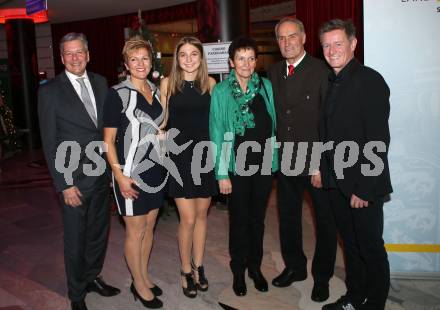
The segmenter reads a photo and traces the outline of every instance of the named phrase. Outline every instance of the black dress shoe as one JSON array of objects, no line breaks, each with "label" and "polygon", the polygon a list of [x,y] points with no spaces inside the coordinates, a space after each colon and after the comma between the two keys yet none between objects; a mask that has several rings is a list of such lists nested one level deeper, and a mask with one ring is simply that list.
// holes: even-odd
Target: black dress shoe
[{"label": "black dress shoe", "polygon": [[87,310],[87,307],[84,300],[80,300],[82,301],[72,301],[71,304],[71,310]]},{"label": "black dress shoe", "polygon": [[154,295],[157,296],[161,296],[163,293],[162,289],[159,286],[155,285],[151,288],[149,288]]},{"label": "black dress shoe", "polygon": [[233,290],[236,296],[245,296],[247,292],[246,284],[245,279],[244,272],[242,273],[238,273],[233,275]]},{"label": "black dress shoe", "polygon": [[348,298],[345,296],[343,296],[336,301],[336,302],[324,305],[321,310],[357,310],[361,309],[358,307],[361,306],[354,303]]},{"label": "black dress shoe", "polygon": [[329,288],[328,284],[319,284],[315,283],[312,290],[311,299],[316,302],[323,302],[329,298]]},{"label": "black dress shoe", "polygon": [[95,292],[102,296],[107,297],[114,296],[120,293],[120,290],[117,288],[109,285],[105,283],[103,279],[101,277],[97,277],[93,282],[88,283],[88,284],[86,288],[87,292]]},{"label": "black dress shoe", "polygon": [[248,275],[254,282],[255,287],[258,291],[263,292],[267,292],[268,290],[268,284],[266,280],[260,270],[254,270],[248,269]]},{"label": "black dress shoe", "polygon": [[307,276],[307,272],[300,273],[296,272],[292,269],[286,267],[279,276],[278,276],[272,280],[272,285],[276,286],[277,287],[286,287],[290,286],[293,282],[306,280]]}]

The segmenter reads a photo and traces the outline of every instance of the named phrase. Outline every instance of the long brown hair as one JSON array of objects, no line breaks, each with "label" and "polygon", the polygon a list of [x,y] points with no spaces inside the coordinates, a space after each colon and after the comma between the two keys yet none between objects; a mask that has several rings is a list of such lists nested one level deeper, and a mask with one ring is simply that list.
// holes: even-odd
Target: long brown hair
[{"label": "long brown hair", "polygon": [[173,61],[168,81],[167,97],[173,95],[182,90],[183,80],[183,71],[180,67],[178,61],[178,55],[181,47],[186,44],[190,44],[194,46],[199,50],[201,57],[201,62],[197,74],[195,81],[196,86],[199,88],[202,94],[208,91],[210,86],[209,82],[208,69],[205,57],[204,56],[203,47],[201,41],[195,37],[190,36],[188,37],[184,37],[180,39],[175,48],[173,57]]}]

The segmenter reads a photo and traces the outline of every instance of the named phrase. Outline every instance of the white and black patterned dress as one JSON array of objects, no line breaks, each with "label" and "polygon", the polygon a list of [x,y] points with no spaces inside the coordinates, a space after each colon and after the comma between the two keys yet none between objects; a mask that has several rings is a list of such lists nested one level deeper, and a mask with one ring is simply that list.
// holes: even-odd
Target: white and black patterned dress
[{"label": "white and black patterned dress", "polygon": [[128,79],[113,87],[109,90],[104,107],[104,127],[118,128],[115,143],[119,163],[125,175],[132,178],[138,182],[139,186],[134,186],[139,192],[138,198],[134,200],[126,199],[122,196],[117,183],[113,177],[114,192],[119,212],[122,216],[130,216],[143,215],[154,209],[160,208],[163,203],[166,180],[166,171],[164,167],[156,162],[158,157],[153,145],[154,138],[158,127],[164,119],[164,112],[160,103],[160,95],[158,89],[149,81],[150,86],[154,93],[152,104],[148,103],[142,94],[137,91]]}]

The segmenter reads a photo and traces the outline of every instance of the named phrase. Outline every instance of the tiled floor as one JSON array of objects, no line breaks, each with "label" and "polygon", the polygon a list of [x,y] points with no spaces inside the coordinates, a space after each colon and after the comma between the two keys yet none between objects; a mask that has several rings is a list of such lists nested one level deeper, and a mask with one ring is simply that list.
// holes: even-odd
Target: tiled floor
[{"label": "tiled floor", "polygon": [[[54,191],[40,152],[22,154],[0,163],[0,247],[0,310],[33,309],[37,310],[68,309],[69,305],[67,298],[63,263],[62,230],[60,211]],[[222,309],[220,303],[238,309],[321,309],[322,304],[311,302],[310,297],[312,283],[311,278],[283,289],[270,287],[268,293],[258,293],[248,281],[248,296],[237,298],[231,290],[231,276],[228,265],[227,236],[228,221],[226,212],[212,206],[209,217],[209,233],[204,264],[210,284],[209,292],[199,294],[194,301],[183,296],[179,283],[179,264],[176,239],[177,217],[173,210],[168,216],[161,217],[157,225],[154,247],[151,258],[150,271],[156,282],[164,291],[164,309]],[[123,257],[124,230],[117,216],[113,216],[108,250],[103,275],[108,282],[122,288],[122,294],[112,298],[104,298],[94,294],[89,294],[86,299],[89,309],[142,309],[142,305],[134,301],[128,290],[131,281]],[[387,309],[401,309],[416,310],[421,309],[440,310],[440,281],[398,280],[399,291],[391,290]],[[283,269],[279,246],[277,216],[273,191],[268,207],[265,240],[265,251],[262,269],[269,281]],[[331,281],[331,300],[337,299],[344,291],[344,271],[342,258],[339,250],[335,276]],[[314,242],[313,226],[309,208],[306,203],[303,222],[306,255],[310,258],[313,254]]]}]

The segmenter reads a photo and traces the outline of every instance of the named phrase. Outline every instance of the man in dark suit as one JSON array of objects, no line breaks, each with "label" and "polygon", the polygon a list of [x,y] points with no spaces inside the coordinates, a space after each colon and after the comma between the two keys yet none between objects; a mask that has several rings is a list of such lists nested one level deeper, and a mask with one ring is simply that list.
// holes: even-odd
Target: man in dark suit
[{"label": "man in dark suit", "polygon": [[[69,33],[62,38],[60,44],[61,60],[65,67],[65,71],[46,84],[40,87],[38,97],[38,112],[43,148],[48,167],[56,189],[59,194],[62,207],[64,230],[64,255],[69,297],[73,309],[87,309],[84,299],[87,292],[93,291],[105,296],[112,296],[120,293],[119,289],[106,284],[99,275],[103,265],[108,235],[110,215],[109,210],[109,179],[105,172],[105,161],[101,158],[102,148],[92,144],[102,140],[102,117],[104,100],[108,89],[106,80],[101,76],[85,70],[89,59],[88,45],[85,35],[77,33]],[[73,167],[69,174],[66,167]],[[70,152],[64,147],[70,144]],[[86,153],[86,146],[90,148]]]},{"label": "man in dark suit", "polygon": [[320,124],[320,135],[323,142],[334,143],[333,148],[323,154],[320,169],[321,173],[312,177],[313,184],[318,187],[323,186],[328,189],[332,209],[335,215],[338,230],[342,239],[346,263],[346,277],[347,293],[337,301],[324,306],[324,310],[363,309],[384,310],[389,288],[389,264],[382,236],[383,230],[383,209],[384,197],[392,192],[387,156],[390,139],[388,121],[390,108],[389,101],[390,91],[382,76],[372,69],[362,65],[353,57],[356,46],[355,30],[351,21],[331,20],[323,25],[320,30],[320,38],[325,58],[333,70],[330,76],[329,90],[326,97],[325,108]]},{"label": "man in dark suit", "polygon": [[307,259],[303,251],[302,228],[302,210],[304,189],[309,192],[313,204],[316,223],[316,244],[312,267],[312,273],[314,280],[314,285],[311,296],[312,300],[319,302],[325,301],[329,296],[329,288],[328,283],[333,274],[336,255],[336,230],[328,199],[327,192],[313,187],[311,183],[310,170],[311,155],[313,142],[319,142],[318,125],[319,117],[326,91],[329,70],[325,63],[307,54],[304,49],[306,37],[303,24],[298,19],[284,18],[274,28],[281,53],[285,59],[271,67],[268,74],[273,86],[277,119],[277,140],[282,143],[281,148],[281,169],[278,175],[277,194],[279,214],[281,250],[285,268],[281,274],[272,281],[273,285],[279,287],[289,286],[292,282],[307,279]]}]

